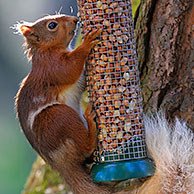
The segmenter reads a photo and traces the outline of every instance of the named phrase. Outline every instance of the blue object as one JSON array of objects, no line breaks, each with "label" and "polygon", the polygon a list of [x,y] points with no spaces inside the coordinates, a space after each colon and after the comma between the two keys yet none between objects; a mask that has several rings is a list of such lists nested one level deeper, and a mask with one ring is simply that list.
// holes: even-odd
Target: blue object
[{"label": "blue object", "polygon": [[117,181],[135,178],[139,178],[151,176],[154,174],[155,170],[155,166],[152,160],[151,160],[147,158],[143,159],[133,160],[117,162],[106,163],[96,164],[92,169],[92,178],[94,182],[102,182]]}]

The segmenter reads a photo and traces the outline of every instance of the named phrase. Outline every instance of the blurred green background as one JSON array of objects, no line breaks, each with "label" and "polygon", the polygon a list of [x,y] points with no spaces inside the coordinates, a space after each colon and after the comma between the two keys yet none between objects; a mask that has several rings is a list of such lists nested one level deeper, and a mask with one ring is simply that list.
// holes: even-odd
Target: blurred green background
[{"label": "blurred green background", "polygon": [[[19,194],[23,188],[27,177],[29,175],[33,161],[36,159],[36,154],[26,140],[23,133],[22,133],[15,113],[14,104],[14,99],[21,81],[27,74],[30,70],[31,66],[24,55],[22,46],[23,42],[22,36],[14,35],[10,27],[18,21],[23,20],[31,22],[35,21],[35,20],[48,14],[53,14],[62,7],[62,13],[76,15],[77,9],[76,4],[76,0],[35,0],[31,1],[27,0],[0,0],[0,24],[1,28],[0,37],[0,194]],[[134,6],[133,10],[134,12],[140,0],[133,0],[132,2]],[[71,6],[73,9],[73,13],[71,13]]]}]

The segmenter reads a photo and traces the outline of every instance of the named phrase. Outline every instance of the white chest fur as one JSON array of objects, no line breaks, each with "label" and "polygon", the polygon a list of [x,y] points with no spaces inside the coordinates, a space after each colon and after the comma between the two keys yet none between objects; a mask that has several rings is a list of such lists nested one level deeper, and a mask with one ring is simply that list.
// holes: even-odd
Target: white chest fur
[{"label": "white chest fur", "polygon": [[[73,85],[69,88],[64,91],[65,92],[60,93],[59,98],[59,102],[63,104],[65,104],[69,106],[73,109],[80,115],[80,103],[82,95],[85,89],[85,84],[84,71],[83,71],[78,81]],[[71,53],[72,50],[70,45],[69,45],[68,49]]]},{"label": "white chest fur", "polygon": [[80,115],[80,103],[82,95],[84,91],[84,89],[85,83],[83,74],[82,74],[79,80],[73,85],[67,89],[59,95],[59,102],[63,104],[65,104],[69,106],[73,109]]}]

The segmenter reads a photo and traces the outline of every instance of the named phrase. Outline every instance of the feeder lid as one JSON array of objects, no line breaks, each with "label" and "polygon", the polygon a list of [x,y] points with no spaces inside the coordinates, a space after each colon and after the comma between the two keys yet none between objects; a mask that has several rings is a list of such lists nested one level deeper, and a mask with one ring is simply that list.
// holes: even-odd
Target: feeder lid
[{"label": "feeder lid", "polygon": [[151,176],[154,174],[155,170],[155,166],[152,160],[145,158],[146,159],[131,160],[127,161],[115,162],[107,163],[103,163],[95,165],[92,169],[92,177],[94,182],[101,182],[116,181],[130,179],[135,178],[139,178]]}]

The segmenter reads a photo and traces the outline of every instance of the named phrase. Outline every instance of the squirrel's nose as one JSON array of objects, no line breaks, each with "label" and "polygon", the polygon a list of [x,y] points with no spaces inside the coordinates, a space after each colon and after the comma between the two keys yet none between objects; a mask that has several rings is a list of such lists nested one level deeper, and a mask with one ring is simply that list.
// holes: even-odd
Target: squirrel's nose
[{"label": "squirrel's nose", "polygon": [[76,18],[72,21],[76,24],[78,23],[78,18]]}]

